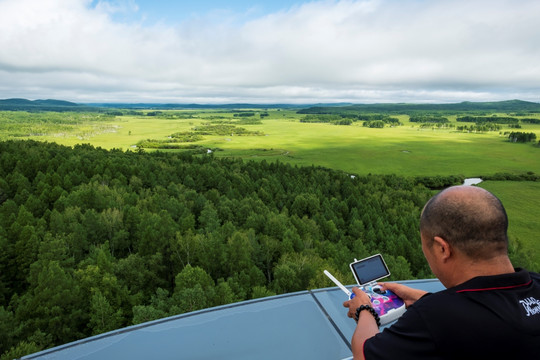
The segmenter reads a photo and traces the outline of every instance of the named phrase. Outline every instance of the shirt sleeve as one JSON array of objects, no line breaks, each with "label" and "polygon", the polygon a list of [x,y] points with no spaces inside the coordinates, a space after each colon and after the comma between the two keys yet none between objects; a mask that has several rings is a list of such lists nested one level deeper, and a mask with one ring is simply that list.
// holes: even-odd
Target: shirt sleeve
[{"label": "shirt sleeve", "polygon": [[437,358],[435,344],[429,332],[425,322],[418,311],[413,305],[402,315],[398,321],[375,336],[365,341],[363,351],[366,359],[375,359],[379,360],[390,359],[433,359]]}]

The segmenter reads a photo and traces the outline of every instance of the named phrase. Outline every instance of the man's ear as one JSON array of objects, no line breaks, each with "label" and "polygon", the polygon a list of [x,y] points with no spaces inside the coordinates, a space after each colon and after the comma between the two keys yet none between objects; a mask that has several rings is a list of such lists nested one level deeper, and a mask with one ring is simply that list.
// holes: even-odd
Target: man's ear
[{"label": "man's ear", "polygon": [[447,241],[442,238],[438,236],[435,236],[433,241],[434,253],[441,261],[446,262],[453,254],[453,250],[451,246]]}]

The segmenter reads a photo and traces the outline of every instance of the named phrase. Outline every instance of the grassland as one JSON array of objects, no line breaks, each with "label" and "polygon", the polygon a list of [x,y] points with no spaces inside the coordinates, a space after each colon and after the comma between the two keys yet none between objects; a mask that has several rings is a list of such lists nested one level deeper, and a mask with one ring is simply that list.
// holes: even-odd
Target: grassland
[{"label": "grassland", "polygon": [[[528,144],[511,143],[499,132],[477,133],[464,133],[449,129],[422,129],[416,124],[408,123],[408,116],[400,116],[403,126],[375,129],[363,127],[360,122],[347,126],[317,123],[301,123],[297,120],[302,116],[292,111],[269,111],[270,116],[262,120],[260,125],[237,125],[252,131],[261,131],[265,136],[223,136],[209,135],[197,144],[210,149],[219,149],[214,155],[220,157],[240,157],[245,159],[289,162],[293,164],[309,166],[313,164],[346,171],[355,174],[394,174],[408,176],[454,175],[459,174],[469,177],[493,174],[498,172],[521,173],[530,171],[540,174],[539,148]],[[189,131],[194,127],[221,116],[220,121],[235,121],[231,112],[201,111],[191,112],[186,110],[182,113],[192,114],[195,118],[185,119],[173,119],[143,116],[127,116],[117,117],[109,123],[91,123],[79,126],[72,132],[29,137],[69,145],[86,143],[105,148],[118,148],[126,150],[133,147],[141,140],[151,139],[166,140],[172,133]],[[540,139],[540,125],[525,124],[519,131],[535,132]]]},{"label": "grassland", "polygon": [[[215,157],[239,157],[251,160],[281,161],[302,166],[318,165],[345,171],[352,174],[392,174],[408,176],[463,175],[467,177],[480,177],[497,173],[522,174],[528,172],[540,173],[540,148],[531,144],[510,143],[504,135],[505,131],[534,132],[540,139],[540,125],[523,124],[521,129],[510,129],[505,125],[501,131],[481,133],[458,132],[453,129],[442,129],[422,128],[417,124],[409,122],[406,115],[397,116],[404,125],[379,129],[365,128],[360,121],[347,126],[318,123],[302,123],[298,121],[302,116],[291,110],[273,110],[263,111],[255,108],[256,120],[261,112],[269,113],[256,124],[244,124],[229,111],[203,110],[164,111],[162,116],[117,116],[105,121],[83,123],[61,132],[43,132],[41,123],[40,137],[28,134],[27,138],[69,145],[87,143],[104,148],[132,149],[141,140],[153,139],[165,141],[174,133],[192,131],[193,127],[208,123],[231,123],[248,130],[263,132],[264,136],[208,135],[195,144],[214,150]],[[540,244],[535,237],[540,231],[540,183],[506,182],[486,182],[483,186],[500,196],[507,207],[511,222],[510,235],[521,240],[534,257],[540,257]],[[449,116],[450,121],[456,124],[456,116]],[[9,138],[9,134],[0,134],[1,139]]]},{"label": "grassland", "polygon": [[392,173],[405,176],[462,174],[466,176],[477,176],[499,172],[518,172],[527,171],[540,172],[539,149],[527,144],[513,144],[497,134],[479,134],[457,133],[450,130],[427,130],[407,125],[393,128],[375,129],[365,128],[357,124],[350,126],[339,126],[327,124],[310,124],[282,121],[268,121],[259,129],[267,134],[265,138],[241,137],[226,140],[217,138],[207,142],[209,146],[215,144],[226,151],[217,153],[217,156],[239,156],[252,159],[278,160],[303,165],[317,164],[331,168],[337,168],[351,173],[366,174],[387,174]]},{"label": "grassland", "polygon": [[540,189],[540,183],[536,182],[489,181],[481,184],[482,187],[490,191],[498,196],[506,207],[509,220],[509,231],[510,237],[513,237],[523,243],[530,252],[530,255],[536,260],[537,266],[540,265],[540,243],[538,236],[540,229],[539,219]]}]

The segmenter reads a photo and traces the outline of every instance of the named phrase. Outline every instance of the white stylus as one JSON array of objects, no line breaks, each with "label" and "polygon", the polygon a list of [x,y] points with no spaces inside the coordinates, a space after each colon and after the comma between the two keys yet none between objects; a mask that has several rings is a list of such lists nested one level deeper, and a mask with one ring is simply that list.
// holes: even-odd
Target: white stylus
[{"label": "white stylus", "polygon": [[324,270],[324,274],[338,286],[342,291],[346,293],[349,299],[352,299],[354,296],[355,295],[344,286],[330,273],[326,270]]}]

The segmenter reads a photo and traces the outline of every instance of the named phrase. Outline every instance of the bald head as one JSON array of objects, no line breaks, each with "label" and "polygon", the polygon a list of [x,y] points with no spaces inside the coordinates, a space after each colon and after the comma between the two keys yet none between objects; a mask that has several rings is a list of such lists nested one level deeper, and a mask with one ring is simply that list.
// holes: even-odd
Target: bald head
[{"label": "bald head", "polygon": [[472,186],[455,186],[444,190],[428,201],[423,210],[420,222],[420,230],[424,237],[430,242],[437,236],[443,238],[451,245],[455,247],[471,259],[484,260],[506,254],[508,247],[507,229],[508,221],[505,209],[499,199],[489,192],[481,188]]}]

